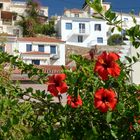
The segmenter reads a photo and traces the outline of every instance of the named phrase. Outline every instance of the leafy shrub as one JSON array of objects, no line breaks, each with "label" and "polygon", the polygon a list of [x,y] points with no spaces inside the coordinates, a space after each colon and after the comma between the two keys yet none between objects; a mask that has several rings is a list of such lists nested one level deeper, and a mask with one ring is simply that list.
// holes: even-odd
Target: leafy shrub
[{"label": "leafy shrub", "polygon": [[110,36],[107,41],[107,44],[111,46],[120,45],[124,45],[125,43],[123,41],[123,37],[119,34],[115,34],[111,36]]},{"label": "leafy shrub", "polygon": [[[127,56],[128,64],[123,64],[120,60],[119,55],[114,52],[104,52],[98,56],[94,54],[90,54],[91,58],[85,58],[79,55],[71,55],[71,59],[75,62],[76,66],[72,69],[68,69],[63,66],[63,70],[61,74],[48,75],[41,70],[32,65],[28,65],[24,63],[17,57],[0,52],[0,139],[29,140],[35,139],[36,140],[60,140],[58,139],[65,140],[109,140],[107,139],[116,140],[136,140],[140,139],[140,86],[130,82],[130,77],[131,67],[134,63],[138,62],[140,58],[140,54],[138,52],[136,57],[134,56],[131,58]],[[19,82],[13,82],[11,79],[11,74],[15,67],[21,70],[21,74],[26,73],[30,79],[38,83],[46,83],[47,92],[33,89],[34,88],[21,89]],[[134,34],[134,31],[140,29],[136,26],[128,29],[127,33],[131,38],[131,42],[137,49],[140,45],[136,38],[140,38],[140,34]],[[105,18],[112,24],[116,25],[120,21],[115,21],[115,14],[110,11],[107,11]],[[101,3],[95,4],[101,0],[95,0],[91,6],[95,6],[97,11],[102,12],[102,8],[100,4]],[[59,101],[54,102],[54,97]],[[66,99],[62,100],[64,97],[65,94]],[[28,98],[24,98],[25,94]],[[34,98],[34,101],[30,100]]]}]

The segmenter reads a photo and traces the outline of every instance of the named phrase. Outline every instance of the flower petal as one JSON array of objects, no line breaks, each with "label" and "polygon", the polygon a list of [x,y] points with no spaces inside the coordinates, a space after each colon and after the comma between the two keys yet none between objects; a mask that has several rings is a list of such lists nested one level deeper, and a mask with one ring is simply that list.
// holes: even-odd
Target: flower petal
[{"label": "flower petal", "polygon": [[68,95],[67,100],[67,104],[71,106],[73,108],[79,108],[77,107],[82,106],[82,100],[80,96],[78,95],[77,99],[76,97],[72,97],[71,95]]},{"label": "flower petal", "polygon": [[55,74],[55,80],[57,81],[61,81],[65,80],[66,76],[65,74]]},{"label": "flower petal", "polygon": [[55,88],[61,93],[66,93],[68,88],[67,84],[64,82],[62,82],[58,84],[60,85]]},{"label": "flower petal", "polygon": [[54,83],[54,75],[50,76],[48,76],[48,83]]},{"label": "flower petal", "polygon": [[99,110],[102,110],[100,111],[104,113],[108,111],[108,107],[105,103],[101,103],[103,104],[99,107]]},{"label": "flower petal", "polygon": [[58,91],[55,86],[54,84],[49,84],[48,86],[48,90],[52,95],[57,97],[59,92]]},{"label": "flower petal", "polygon": [[109,108],[112,110],[116,107],[117,101],[116,95],[114,91],[115,90],[110,89],[107,89],[102,88],[98,89],[95,93],[94,98],[94,102],[95,108],[99,109],[101,112],[107,112]]},{"label": "flower petal", "polygon": [[113,52],[111,52],[108,54],[108,58],[112,61],[116,61],[121,57],[119,55]]}]

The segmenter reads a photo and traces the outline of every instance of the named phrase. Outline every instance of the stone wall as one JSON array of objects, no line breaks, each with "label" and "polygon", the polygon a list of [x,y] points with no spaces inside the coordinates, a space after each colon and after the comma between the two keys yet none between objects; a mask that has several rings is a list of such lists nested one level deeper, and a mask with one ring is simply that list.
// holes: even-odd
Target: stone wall
[{"label": "stone wall", "polygon": [[118,52],[123,48],[120,46],[106,46],[108,45],[104,46],[98,46],[96,45],[89,48],[76,46],[71,45],[67,45],[67,43],[65,47],[66,47],[66,55],[65,53],[66,57],[66,65],[69,61],[70,63],[70,57],[69,59],[70,54],[77,54],[82,55],[87,54],[90,50],[95,48],[95,46],[97,50],[97,54],[99,54],[104,51],[106,51],[111,52],[111,51],[119,53]]}]

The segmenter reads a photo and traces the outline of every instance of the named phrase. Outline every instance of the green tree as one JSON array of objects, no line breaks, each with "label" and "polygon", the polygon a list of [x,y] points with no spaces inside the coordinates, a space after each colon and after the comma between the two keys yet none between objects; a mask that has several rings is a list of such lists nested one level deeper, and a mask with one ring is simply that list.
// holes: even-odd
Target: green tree
[{"label": "green tree", "polygon": [[42,23],[42,21],[40,19],[40,4],[37,2],[32,0],[28,0],[26,4],[26,11],[27,15],[26,16],[20,15],[18,15],[22,18],[21,19],[17,24],[21,26],[23,30],[23,36],[32,37],[37,36],[37,34],[39,34],[50,35],[50,36],[55,33],[54,25],[54,21],[53,23],[51,19],[49,23],[44,23],[46,22]]},{"label": "green tree", "polygon": [[107,41],[107,44],[111,46],[120,45],[125,44],[123,41],[123,37],[119,34],[115,34],[111,36],[110,36]]}]

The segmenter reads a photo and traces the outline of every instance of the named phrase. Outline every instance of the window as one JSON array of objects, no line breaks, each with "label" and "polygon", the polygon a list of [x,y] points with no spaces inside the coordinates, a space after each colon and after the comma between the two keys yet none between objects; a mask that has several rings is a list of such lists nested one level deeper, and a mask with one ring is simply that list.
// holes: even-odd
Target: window
[{"label": "window", "polygon": [[83,23],[79,23],[79,33],[85,33],[85,24]]},{"label": "window", "polygon": [[55,45],[51,45],[50,48],[50,53],[52,54],[56,54],[56,46]]},{"label": "window", "polygon": [[101,37],[97,37],[97,43],[103,43],[103,38]]},{"label": "window", "polygon": [[0,9],[4,8],[3,7],[3,3],[0,3]]},{"label": "window", "polygon": [[122,26],[124,27],[128,27],[128,18],[124,18],[123,21]]},{"label": "window", "polygon": [[36,65],[40,65],[40,60],[32,60],[32,64]]},{"label": "window", "polygon": [[0,51],[5,52],[5,47],[4,46],[0,46]]},{"label": "window", "polygon": [[122,29],[121,34],[123,36],[127,35],[126,34],[126,30]]},{"label": "window", "polygon": [[128,18],[124,18],[124,21],[128,21]]},{"label": "window", "polygon": [[27,52],[32,51],[32,44],[26,44],[26,50]]},{"label": "window", "polygon": [[94,30],[97,31],[101,31],[101,24],[95,24],[95,26]]},{"label": "window", "polygon": [[38,14],[43,16],[44,14],[44,10],[40,10],[39,12],[40,13]]},{"label": "window", "polygon": [[78,36],[78,42],[83,42],[83,36]]},{"label": "window", "polygon": [[72,30],[72,23],[66,23],[66,29],[68,30]]},{"label": "window", "polygon": [[75,14],[75,17],[79,17],[79,14]]},{"label": "window", "polygon": [[38,51],[40,52],[44,52],[44,45],[38,45]]}]

